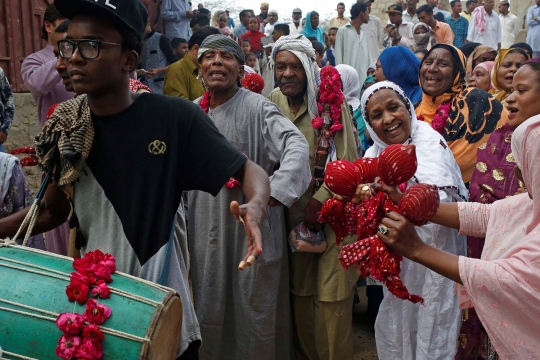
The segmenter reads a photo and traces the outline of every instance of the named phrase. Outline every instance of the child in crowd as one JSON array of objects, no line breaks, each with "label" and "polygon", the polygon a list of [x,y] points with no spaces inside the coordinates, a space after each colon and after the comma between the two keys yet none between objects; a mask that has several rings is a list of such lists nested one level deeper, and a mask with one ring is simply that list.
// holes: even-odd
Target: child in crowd
[{"label": "child in crowd", "polygon": [[319,68],[321,68],[325,65],[323,62],[323,58],[325,51],[324,45],[321,43],[317,41],[312,41],[312,45],[315,50],[317,66],[318,64]]},{"label": "child in crowd", "polygon": [[328,30],[328,36],[329,46],[325,52],[323,59],[323,61],[330,65],[335,66],[336,66],[335,60],[334,49],[338,28],[337,27],[333,27]]},{"label": "child in crowd", "polygon": [[259,65],[258,64],[258,60],[255,54],[250,52],[251,53],[246,54],[245,57],[245,61],[246,65],[250,67],[255,70],[256,73],[260,73]]},{"label": "child in crowd", "polygon": [[174,52],[178,59],[179,60],[183,58],[185,54],[189,51],[188,46],[188,42],[186,39],[182,38],[174,38],[171,42],[172,47]]},{"label": "child in crowd", "polygon": [[250,39],[248,38],[243,38],[241,42],[241,48],[244,54],[245,55],[246,55],[251,52],[251,48]]},{"label": "child in crowd", "polygon": [[233,40],[237,41],[237,37],[235,36],[231,30],[227,25],[228,23],[228,19],[229,19],[226,13],[225,12],[218,16],[218,18],[219,30],[221,34],[231,37]]}]

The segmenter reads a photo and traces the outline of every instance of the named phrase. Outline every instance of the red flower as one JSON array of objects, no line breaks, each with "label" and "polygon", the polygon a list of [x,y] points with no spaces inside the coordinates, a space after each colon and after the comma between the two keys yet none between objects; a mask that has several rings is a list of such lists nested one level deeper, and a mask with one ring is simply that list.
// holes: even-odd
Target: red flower
[{"label": "red flower", "polygon": [[102,346],[100,341],[96,339],[90,338],[84,338],[76,354],[76,358],[79,360],[83,359],[86,360],[98,360],[102,358],[103,354]]},{"label": "red flower", "polygon": [[317,117],[312,120],[312,126],[314,129],[318,129],[322,127],[324,123],[323,119],[321,117]]},{"label": "red flower", "polygon": [[58,316],[56,323],[57,327],[66,334],[72,335],[76,335],[82,330],[84,326],[84,322],[83,318],[80,314],[72,313],[63,313]]},{"label": "red flower", "polygon": [[64,359],[72,359],[77,352],[80,346],[82,340],[81,337],[76,336],[62,335],[59,340],[56,350],[56,354],[59,358]]},{"label": "red flower", "polygon": [[71,275],[71,280],[70,284],[66,288],[66,293],[70,302],[76,301],[80,304],[82,304],[87,300],[88,296],[89,288],[88,283],[85,277],[81,276],[79,273],[73,272]]},{"label": "red flower", "polygon": [[104,321],[110,317],[112,312],[110,308],[102,304],[98,304],[95,299],[89,299],[86,305],[86,309],[84,313],[84,319],[89,322],[98,325],[102,324]]},{"label": "red flower", "polygon": [[102,252],[98,249],[96,249],[96,250],[88,252],[84,255],[84,258],[88,258],[90,259],[92,263],[96,264],[103,260],[104,256],[103,252]]},{"label": "red flower", "polygon": [[100,262],[101,263],[93,264],[90,269],[97,278],[99,280],[103,280],[108,283],[113,281],[112,280],[111,276],[112,272],[111,269]]},{"label": "red flower", "polygon": [[343,129],[343,125],[341,124],[335,124],[330,127],[330,131],[334,132],[341,131]]},{"label": "red flower", "polygon": [[109,254],[105,254],[100,262],[100,264],[105,266],[109,268],[111,271],[111,273],[115,273],[117,269],[116,270],[115,261],[115,257]]},{"label": "red flower", "polygon": [[109,288],[103,280],[99,280],[96,287],[92,289],[92,295],[96,295],[100,298],[104,299],[105,298],[110,298],[111,292]]},{"label": "red flower", "polygon": [[95,340],[100,341],[104,340],[104,336],[102,332],[99,329],[97,325],[92,324],[85,326],[82,333],[82,337],[86,339],[86,338],[90,338]]}]

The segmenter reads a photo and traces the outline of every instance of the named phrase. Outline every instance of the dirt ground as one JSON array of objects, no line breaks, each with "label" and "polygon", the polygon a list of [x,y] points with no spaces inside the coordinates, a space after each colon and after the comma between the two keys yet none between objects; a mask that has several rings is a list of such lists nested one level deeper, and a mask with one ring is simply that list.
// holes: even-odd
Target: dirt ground
[{"label": "dirt ground", "polygon": [[367,309],[367,298],[365,294],[366,288],[365,286],[363,287],[359,287],[357,292],[361,303],[355,304],[353,314],[353,326],[354,348],[354,360],[371,360],[378,359],[375,342],[374,331],[374,324],[367,321],[366,311]]}]

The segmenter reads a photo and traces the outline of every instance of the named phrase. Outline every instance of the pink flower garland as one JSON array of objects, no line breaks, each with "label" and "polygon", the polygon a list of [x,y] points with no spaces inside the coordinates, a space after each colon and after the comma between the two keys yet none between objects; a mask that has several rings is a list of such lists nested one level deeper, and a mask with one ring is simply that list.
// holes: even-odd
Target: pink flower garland
[{"label": "pink flower garland", "polygon": [[343,125],[340,122],[344,98],[341,87],[340,74],[333,66],[325,66],[320,71],[321,82],[319,90],[317,105],[320,116],[317,117],[312,120],[312,127],[317,130],[322,129],[325,124],[325,120],[330,121],[329,126],[329,132],[328,136],[333,136],[334,133],[343,129]]},{"label": "pink flower garland", "polygon": [[[199,102],[199,105],[203,111],[208,115],[210,103],[210,92],[206,91]],[[227,182],[225,186],[230,189],[241,186],[241,182],[236,179],[232,177]]]},{"label": "pink flower garland", "polygon": [[[451,101],[449,100],[439,106],[435,114],[432,122],[431,127],[440,134],[442,134],[444,130],[445,125],[448,118],[451,107]],[[423,115],[420,115],[416,118],[421,121],[425,121]]]},{"label": "pink flower garland", "polygon": [[58,342],[55,354],[62,359],[71,359],[98,360],[102,358],[103,352],[101,342],[105,338],[98,326],[104,323],[112,314],[111,309],[105,305],[101,304],[94,298],[88,299],[91,287],[91,295],[102,299],[110,297],[111,292],[107,284],[112,282],[111,274],[116,273],[115,258],[109,254],[104,254],[98,250],[94,251],[86,253],[84,257],[74,260],[73,267],[78,272],[72,272],[70,276],[70,283],[66,288],[66,293],[70,302],[86,303],[86,308],[83,315],[75,313],[61,313],[56,320],[56,325],[63,333]]}]

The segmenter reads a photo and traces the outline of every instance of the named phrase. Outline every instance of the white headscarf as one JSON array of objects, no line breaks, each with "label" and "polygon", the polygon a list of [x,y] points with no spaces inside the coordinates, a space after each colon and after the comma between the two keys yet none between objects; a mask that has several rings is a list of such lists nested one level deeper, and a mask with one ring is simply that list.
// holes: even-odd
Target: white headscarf
[{"label": "white headscarf", "polygon": [[348,65],[344,64],[340,64],[335,67],[341,75],[341,79],[343,84],[343,92],[345,96],[347,104],[351,106],[354,112],[358,109],[360,105],[360,84],[358,74],[356,70],[352,67]]},{"label": "white headscarf", "polygon": [[389,145],[382,141],[377,135],[370,124],[369,118],[366,113],[367,104],[373,94],[382,89],[390,89],[394,91],[406,101],[409,114],[411,118],[411,133],[409,138],[404,142],[407,144],[414,144],[416,147],[416,154],[418,163],[418,167],[413,179],[409,180],[408,187],[417,182],[436,185],[458,201],[462,201],[468,199],[468,191],[463,183],[460,170],[451,151],[443,137],[426,123],[417,119],[414,107],[412,103],[406,96],[404,92],[399,86],[392,82],[388,81],[382,81],[375,84],[366,89],[361,99],[362,116],[366,121],[366,128],[375,144],[366,151],[365,157],[378,157],[384,148]]},{"label": "white headscarf", "polygon": [[313,119],[319,115],[317,104],[317,99],[318,89],[320,85],[320,78],[319,69],[315,60],[315,51],[310,40],[308,40],[304,35],[298,34],[293,35],[283,36],[275,43],[272,54],[272,62],[275,62],[276,56],[279,51],[286,50],[290,52],[300,60],[304,68],[307,78],[307,108],[311,118]]},{"label": "white headscarf", "polygon": [[0,153],[0,203],[2,203],[8,192],[11,178],[13,174],[14,167],[20,162],[16,156],[1,152]]}]

